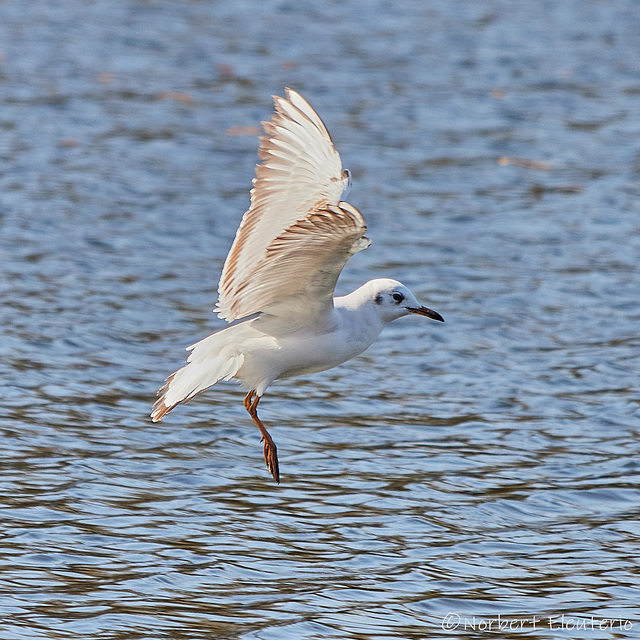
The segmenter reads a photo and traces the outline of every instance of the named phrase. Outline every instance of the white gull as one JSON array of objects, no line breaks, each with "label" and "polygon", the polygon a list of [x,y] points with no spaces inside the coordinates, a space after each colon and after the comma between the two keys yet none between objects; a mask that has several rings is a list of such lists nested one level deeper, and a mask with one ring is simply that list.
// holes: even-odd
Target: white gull
[{"label": "white gull", "polygon": [[346,296],[334,297],[334,289],[341,270],[352,255],[370,245],[362,213],[340,199],[351,180],[324,124],[308,103],[296,92],[287,88],[285,98],[275,97],[275,112],[270,122],[263,123],[265,134],[261,140],[250,207],[244,215],[223,268],[219,285],[216,312],[231,325],[188,347],[187,365],[170,375],[158,394],[151,416],[156,423],[175,407],[222,380],[237,379],[247,392],[243,404],[262,433],[265,461],[275,480],[279,482],[277,448],[256,412],[261,397],[274,380],[317,372],[332,368],[364,352],[375,340],[388,322],[413,313],[444,321],[438,313],[421,305],[407,287],[393,279],[373,279]]}]

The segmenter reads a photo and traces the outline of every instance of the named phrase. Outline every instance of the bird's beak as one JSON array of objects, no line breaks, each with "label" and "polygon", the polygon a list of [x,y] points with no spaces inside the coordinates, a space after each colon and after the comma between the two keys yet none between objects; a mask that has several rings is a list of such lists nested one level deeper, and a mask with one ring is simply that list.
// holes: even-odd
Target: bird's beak
[{"label": "bird's beak", "polygon": [[422,306],[417,308],[407,308],[410,312],[415,314],[425,316],[438,321],[444,322],[444,318],[438,313],[426,307]]}]

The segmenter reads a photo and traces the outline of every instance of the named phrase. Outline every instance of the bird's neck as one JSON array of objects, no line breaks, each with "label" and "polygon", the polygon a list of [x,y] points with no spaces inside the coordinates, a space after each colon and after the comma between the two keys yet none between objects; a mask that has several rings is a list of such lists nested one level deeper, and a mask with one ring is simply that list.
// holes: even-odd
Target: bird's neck
[{"label": "bird's neck", "polygon": [[378,314],[374,304],[369,297],[365,297],[360,288],[350,294],[334,298],[334,311],[342,318],[341,322],[353,335],[354,340],[368,341],[373,342],[378,336],[387,323]]}]

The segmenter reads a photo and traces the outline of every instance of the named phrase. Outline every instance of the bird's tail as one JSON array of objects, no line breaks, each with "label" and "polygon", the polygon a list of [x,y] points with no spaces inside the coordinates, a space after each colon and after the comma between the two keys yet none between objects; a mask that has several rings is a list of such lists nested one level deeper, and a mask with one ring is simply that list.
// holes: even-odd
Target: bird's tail
[{"label": "bird's tail", "polygon": [[221,335],[235,327],[230,327],[219,332],[215,333],[187,348],[191,352],[187,360],[187,365],[170,375],[163,386],[158,392],[158,398],[153,407],[151,417],[153,422],[159,421],[177,405],[188,401],[220,380],[230,380],[244,364],[244,356]]}]

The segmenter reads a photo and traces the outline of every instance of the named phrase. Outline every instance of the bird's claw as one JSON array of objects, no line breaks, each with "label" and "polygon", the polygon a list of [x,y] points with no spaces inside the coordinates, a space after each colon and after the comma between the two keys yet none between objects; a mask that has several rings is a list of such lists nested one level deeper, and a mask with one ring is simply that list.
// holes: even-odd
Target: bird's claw
[{"label": "bird's claw", "polygon": [[277,453],[277,448],[273,441],[265,441],[263,451],[266,465],[278,485],[280,481],[279,469],[279,465]]}]

